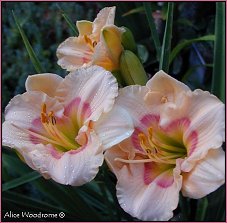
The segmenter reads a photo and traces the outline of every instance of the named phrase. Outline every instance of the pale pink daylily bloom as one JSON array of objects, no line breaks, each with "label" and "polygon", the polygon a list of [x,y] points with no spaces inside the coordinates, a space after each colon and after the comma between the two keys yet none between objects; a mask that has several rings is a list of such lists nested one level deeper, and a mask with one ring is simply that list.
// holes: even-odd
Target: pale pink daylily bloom
[{"label": "pale pink daylily bloom", "polygon": [[109,71],[114,71],[119,69],[119,59],[123,48],[121,44],[121,34],[125,30],[114,25],[115,11],[117,7],[106,7],[101,10],[98,14],[95,20],[92,22],[84,20],[79,21],[78,20],[76,24],[79,31],[79,37],[70,37],[60,44],[57,50],[58,64],[63,68],[72,71],[77,69],[82,66],[98,65],[104,68]]},{"label": "pale pink daylily bloom", "polygon": [[173,215],[173,210],[177,208],[179,197],[179,192],[182,191],[183,195],[192,198],[197,199],[205,196],[215,190],[225,182],[225,155],[221,147],[224,140],[225,126],[224,104],[216,97],[208,92],[200,90],[191,91],[187,86],[164,73],[160,71],[144,86],[128,86],[121,90],[116,103],[129,112],[134,120],[134,132],[130,137],[119,144],[114,146],[105,152],[105,158],[110,168],[116,175],[118,180],[117,185],[117,197],[122,208],[131,215],[139,219],[149,221],[165,221],[170,219]]},{"label": "pale pink daylily bloom", "polygon": [[[26,163],[33,169],[38,171],[46,178],[50,178],[62,184],[68,184],[78,186],[90,181],[96,176],[99,166],[101,166],[104,158],[103,154],[103,150],[128,137],[133,130],[130,118],[124,110],[114,105],[115,98],[118,94],[118,86],[116,80],[111,73],[98,66],[92,66],[88,68],[82,68],[67,75],[64,79],[55,74],[48,73],[29,76],[26,81],[26,91],[24,94],[15,96],[10,102],[6,108],[5,113],[5,120],[3,124],[3,145],[16,149]],[[123,127],[116,132],[116,127],[120,126]],[[114,130],[111,132],[105,130],[110,128]]]}]

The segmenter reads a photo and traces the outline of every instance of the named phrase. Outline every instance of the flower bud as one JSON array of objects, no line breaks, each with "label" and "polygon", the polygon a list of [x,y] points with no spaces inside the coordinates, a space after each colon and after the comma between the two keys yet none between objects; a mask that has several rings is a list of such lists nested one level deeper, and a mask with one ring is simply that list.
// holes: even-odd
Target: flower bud
[{"label": "flower bud", "polygon": [[136,54],[137,52],[136,42],[135,42],[132,32],[127,27],[123,27],[125,30],[126,31],[122,33],[121,38],[121,42],[125,50],[129,50]]},{"label": "flower bud", "polygon": [[146,73],[140,61],[136,55],[132,52],[128,50],[126,50],[122,52],[120,60],[120,70],[126,84],[129,85],[137,84],[141,85],[145,85],[147,81],[147,78]]}]

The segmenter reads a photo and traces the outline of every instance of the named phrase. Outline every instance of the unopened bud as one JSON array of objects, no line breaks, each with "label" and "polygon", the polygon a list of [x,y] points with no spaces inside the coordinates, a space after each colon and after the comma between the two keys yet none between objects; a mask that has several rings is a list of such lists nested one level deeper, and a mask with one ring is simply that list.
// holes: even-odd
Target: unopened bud
[{"label": "unopened bud", "polygon": [[136,54],[137,52],[136,42],[135,42],[132,32],[127,27],[123,27],[125,30],[126,31],[122,33],[121,38],[121,42],[125,50],[129,50]]},{"label": "unopened bud", "polygon": [[140,61],[136,55],[132,52],[128,50],[126,50],[122,52],[120,60],[120,70],[126,84],[129,85],[137,84],[141,85],[145,85],[147,81],[147,78],[146,73]]}]

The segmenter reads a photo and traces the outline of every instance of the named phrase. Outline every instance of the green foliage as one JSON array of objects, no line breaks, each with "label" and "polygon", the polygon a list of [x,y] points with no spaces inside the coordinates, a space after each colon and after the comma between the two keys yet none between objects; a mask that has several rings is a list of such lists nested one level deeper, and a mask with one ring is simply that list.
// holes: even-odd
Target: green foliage
[{"label": "green foliage", "polygon": [[148,2],[144,3],[143,3],[149,25],[151,33],[151,37],[154,42],[154,43],[156,50],[157,56],[158,62],[160,58],[161,46],[157,30],[155,24],[154,19],[152,15],[152,12],[151,3],[146,3]]},{"label": "green foliage", "polygon": [[173,17],[174,3],[168,3],[167,17],[166,22],[164,34],[162,45],[162,49],[161,51],[159,69],[162,70],[163,70],[168,73],[169,69],[169,60],[171,48],[172,31],[173,25]]},{"label": "green foliage", "polygon": [[12,12],[13,16],[16,24],[21,36],[28,53],[31,61],[32,61],[32,63],[37,73],[42,73],[42,69],[43,70],[39,61],[33,50],[31,45],[28,40],[25,34],[18,21],[18,20],[15,15],[13,11]]},{"label": "green foliage", "polygon": [[226,60],[225,55],[226,51],[225,44],[226,37],[225,36],[226,31],[225,30],[226,27],[225,22],[225,3],[223,2],[217,2],[216,5],[216,12],[215,33],[215,37],[214,58],[214,68],[213,73],[212,88],[212,92],[217,96],[224,102],[225,102],[225,77],[226,73],[225,66]]}]

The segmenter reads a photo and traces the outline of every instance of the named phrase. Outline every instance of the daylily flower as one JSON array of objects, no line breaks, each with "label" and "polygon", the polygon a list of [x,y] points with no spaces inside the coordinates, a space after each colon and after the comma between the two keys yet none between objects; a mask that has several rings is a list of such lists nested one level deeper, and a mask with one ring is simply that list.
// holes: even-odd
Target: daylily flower
[{"label": "daylily flower", "polygon": [[69,71],[73,71],[82,66],[98,65],[110,71],[114,71],[119,69],[119,58],[123,48],[121,44],[121,34],[125,31],[124,28],[119,28],[114,25],[115,11],[117,7],[106,7],[99,12],[94,22],[87,21],[85,20],[77,21],[76,25],[79,31],[79,37],[70,37],[60,44],[57,50],[58,64],[63,68]]},{"label": "daylily flower", "polygon": [[[118,94],[118,87],[115,79],[111,73],[98,66],[92,66],[88,68],[82,68],[67,75],[64,79],[55,74],[48,73],[29,76],[26,81],[26,91],[24,94],[15,96],[10,102],[6,108],[5,113],[5,121],[3,124],[3,145],[16,149],[24,161],[33,169],[38,171],[46,178],[50,178],[62,184],[81,185],[92,180],[94,178],[103,162],[103,150],[113,145],[126,138],[132,131],[132,123],[126,112],[122,109],[117,107],[113,107],[115,98]],[[117,132],[115,127],[122,126]],[[106,129],[114,129],[111,132]]]},{"label": "daylily flower", "polygon": [[151,221],[162,221],[169,220],[173,215],[173,210],[177,208],[180,189],[184,195],[191,198],[198,199],[207,195],[215,190],[225,182],[225,156],[224,152],[221,148],[225,136],[224,104],[216,97],[208,92],[200,90],[191,91],[187,86],[164,73],[160,71],[144,86],[128,86],[121,90],[116,103],[128,111],[131,115],[134,121],[134,132],[129,138],[105,152],[105,158],[111,170],[115,173],[118,180],[117,185],[117,197],[122,208],[131,215],[142,220]]}]

